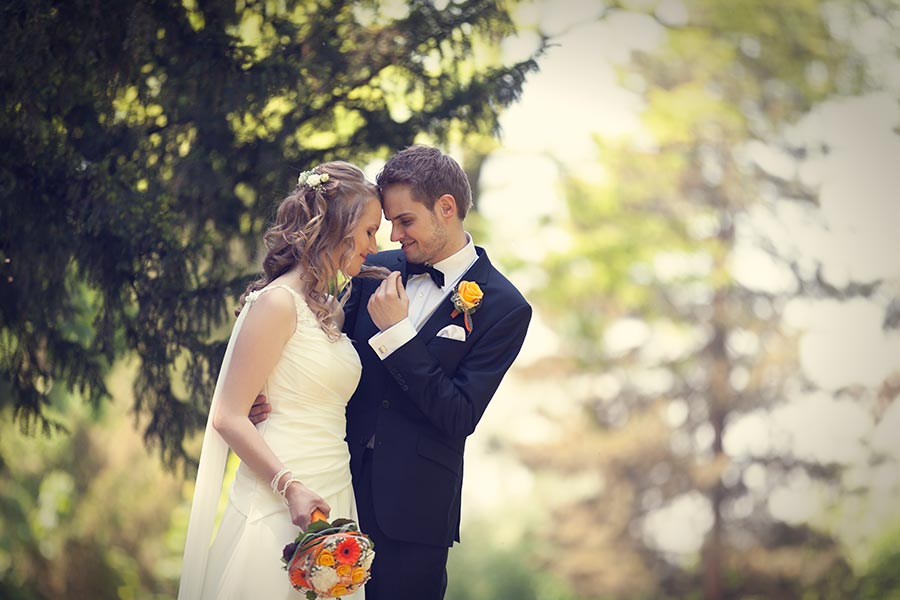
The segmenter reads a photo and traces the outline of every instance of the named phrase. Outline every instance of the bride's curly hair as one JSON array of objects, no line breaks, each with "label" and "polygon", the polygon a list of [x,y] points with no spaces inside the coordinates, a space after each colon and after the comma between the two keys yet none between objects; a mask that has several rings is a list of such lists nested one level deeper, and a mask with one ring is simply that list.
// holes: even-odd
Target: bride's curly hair
[{"label": "bride's curly hair", "polygon": [[[307,183],[299,183],[278,207],[274,222],[263,235],[267,252],[262,263],[263,275],[248,285],[240,300],[240,304],[235,313],[239,314],[248,293],[261,289],[283,274],[299,266],[307,302],[323,331],[332,339],[340,338],[340,324],[336,319],[335,305],[328,299],[331,294],[337,295],[341,276],[339,265],[347,264],[354,253],[353,232],[360,220],[366,201],[379,198],[376,186],[367,180],[359,168],[345,161],[334,161],[320,164],[309,174],[328,175],[327,181],[311,186]],[[384,278],[383,269],[364,267],[358,276]],[[339,301],[340,308],[349,294],[344,292]],[[338,266],[331,258],[340,251]]]}]

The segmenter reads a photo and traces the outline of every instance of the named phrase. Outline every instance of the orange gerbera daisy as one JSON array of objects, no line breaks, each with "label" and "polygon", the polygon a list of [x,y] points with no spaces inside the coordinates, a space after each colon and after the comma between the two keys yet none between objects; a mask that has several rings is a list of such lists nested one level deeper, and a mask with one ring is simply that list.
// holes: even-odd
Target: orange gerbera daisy
[{"label": "orange gerbera daisy", "polygon": [[301,568],[297,568],[289,571],[289,577],[292,584],[296,587],[309,587],[309,584],[305,577],[305,573]]},{"label": "orange gerbera daisy", "polygon": [[335,551],[335,556],[340,563],[345,564],[353,564],[359,559],[361,552],[360,547],[356,540],[351,537],[347,537],[339,543]]}]

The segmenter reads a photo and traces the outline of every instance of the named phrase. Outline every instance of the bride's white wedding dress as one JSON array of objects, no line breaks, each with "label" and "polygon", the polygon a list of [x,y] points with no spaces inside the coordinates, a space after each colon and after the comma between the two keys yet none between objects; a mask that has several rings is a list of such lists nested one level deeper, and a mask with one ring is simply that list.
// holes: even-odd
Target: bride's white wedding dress
[{"label": "bride's white wedding dress", "polygon": [[[334,342],[323,332],[306,302],[297,292],[286,286],[272,285],[249,295],[232,331],[221,372],[225,371],[231,358],[232,348],[245,316],[259,295],[277,287],[287,289],[294,296],[297,312],[297,326],[284,348],[282,355],[266,382],[266,393],[271,409],[268,419],[257,427],[266,442],[296,478],[325,499],[331,507],[330,518],[357,518],[349,468],[349,452],[345,440],[345,406],[360,380],[361,364],[350,340],[344,335]],[[218,499],[221,489],[227,448],[219,434],[207,423],[187,537],[179,596],[179,600],[214,599],[301,599],[303,595],[292,589],[280,558],[283,546],[294,540],[299,530],[291,521],[287,505],[271,489],[270,482],[260,479],[244,465],[239,466],[222,521],[213,543],[209,546]],[[209,414],[215,409],[222,379],[221,373]],[[361,591],[344,599],[362,600]]]}]

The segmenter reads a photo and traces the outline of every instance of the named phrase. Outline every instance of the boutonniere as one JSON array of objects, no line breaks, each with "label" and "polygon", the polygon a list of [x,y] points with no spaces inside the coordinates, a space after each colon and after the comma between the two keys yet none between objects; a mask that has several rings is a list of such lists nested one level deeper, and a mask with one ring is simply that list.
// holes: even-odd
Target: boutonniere
[{"label": "boutonniere", "polygon": [[462,280],[452,294],[451,300],[455,308],[451,313],[451,318],[456,318],[461,312],[464,316],[464,321],[467,332],[472,332],[472,326],[471,315],[480,307],[483,296],[483,292],[477,283]]}]

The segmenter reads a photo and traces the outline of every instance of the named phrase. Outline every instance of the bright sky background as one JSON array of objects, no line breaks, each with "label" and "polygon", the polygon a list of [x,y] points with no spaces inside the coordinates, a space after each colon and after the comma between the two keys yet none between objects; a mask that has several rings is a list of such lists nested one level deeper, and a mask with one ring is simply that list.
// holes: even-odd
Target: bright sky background
[{"label": "bright sky background", "polygon": [[[503,117],[503,148],[489,159],[482,173],[481,211],[490,224],[491,238],[483,242],[493,256],[514,255],[537,263],[550,248],[567,245],[566,232],[540,226],[541,217],[566,210],[559,190],[557,160],[590,176],[603,175],[591,136],[642,135],[637,115],[642,101],[617,85],[612,66],[634,48],[651,48],[661,40],[662,29],[650,19],[625,14],[594,23],[599,4],[575,1],[568,11],[551,2],[522,10],[522,22],[540,22],[542,30],[557,34],[557,45],[540,61],[541,71],[530,76],[521,99]],[[868,451],[877,447],[900,460],[900,402],[880,413],[874,405],[836,398],[830,392],[852,384],[877,385],[900,367],[900,333],[883,334],[880,323],[890,297],[885,295],[871,300],[794,302],[784,315],[786,323],[801,333],[801,365],[824,392],[798,397],[771,414],[753,414],[731,426],[726,442],[728,452],[735,455],[785,443],[802,455],[854,465],[850,478],[873,485],[877,492],[866,503],[845,503],[844,533],[851,542],[882,529],[886,519],[898,517],[893,498],[900,497],[900,477],[895,463],[875,470],[864,466]],[[896,95],[880,94],[828,103],[798,123],[791,131],[792,139],[825,143],[833,149],[829,156],[802,165],[803,180],[821,187],[821,210],[816,212],[789,205],[772,212],[760,210],[744,223],[749,239],[761,233],[812,266],[821,263],[825,277],[834,285],[885,278],[894,281],[891,297],[900,292],[900,201],[900,138],[892,130],[900,124]],[[512,459],[489,449],[493,437],[522,442],[553,434],[552,422],[541,411],[563,415],[576,409],[577,391],[560,389],[554,382],[522,384],[512,372],[500,389],[477,434],[469,440],[465,494],[465,517],[489,514],[529,497],[549,502],[562,498],[551,490],[541,490],[529,473]],[[660,547],[675,553],[693,553],[710,521],[700,498],[686,497],[647,523],[647,532]],[[826,496],[810,482],[798,478],[770,498],[770,511],[787,520],[821,519]],[[790,281],[781,268],[748,242],[735,257],[734,273],[744,285],[763,288],[784,286]],[[537,314],[515,370],[559,349],[560,342]],[[749,148],[762,168],[791,176],[799,166],[765,146]],[[543,283],[538,273],[526,270],[512,275],[524,292]],[[619,327],[622,338],[606,342],[626,346],[647,333],[639,327]],[[512,56],[526,54],[534,42],[526,36],[507,48]],[[680,18],[679,2],[662,2],[670,19]],[[885,80],[900,82],[896,63],[884,66]],[[760,485],[764,473],[748,473],[748,485]],[[581,489],[575,483],[565,491],[569,499]],[[588,473],[582,486],[587,492],[593,483]],[[873,54],[880,46],[869,38]]]}]

